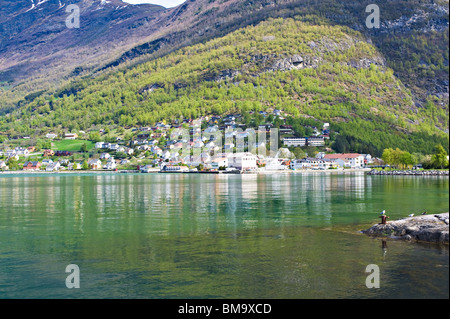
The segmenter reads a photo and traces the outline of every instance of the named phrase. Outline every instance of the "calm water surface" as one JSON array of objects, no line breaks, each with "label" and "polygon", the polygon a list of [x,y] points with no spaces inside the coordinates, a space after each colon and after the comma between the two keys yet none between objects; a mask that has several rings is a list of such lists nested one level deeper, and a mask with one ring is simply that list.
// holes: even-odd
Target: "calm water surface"
[{"label": "calm water surface", "polygon": [[[56,175],[0,175],[0,298],[296,298],[449,298],[449,246],[412,243],[390,240],[383,249],[381,240],[368,237],[358,232],[379,221],[378,214],[384,208],[392,220],[426,210],[431,213],[449,212],[449,179],[436,177],[366,176],[361,174],[221,175],[177,174],[128,174]],[[78,264],[81,274],[81,289],[67,289],[65,267],[70,264]],[[380,266],[380,289],[368,289],[365,283],[369,263]]]}]

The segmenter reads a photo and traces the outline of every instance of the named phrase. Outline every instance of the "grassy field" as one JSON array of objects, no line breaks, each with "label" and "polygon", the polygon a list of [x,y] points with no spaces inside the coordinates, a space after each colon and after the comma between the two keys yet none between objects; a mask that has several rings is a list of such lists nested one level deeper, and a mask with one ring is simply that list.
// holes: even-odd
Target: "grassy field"
[{"label": "grassy field", "polygon": [[89,151],[95,147],[95,143],[91,141],[81,140],[59,140],[61,141],[56,141],[52,142],[52,148],[53,150],[66,151],[76,152],[81,151],[81,148],[84,143],[86,143],[88,151]]}]

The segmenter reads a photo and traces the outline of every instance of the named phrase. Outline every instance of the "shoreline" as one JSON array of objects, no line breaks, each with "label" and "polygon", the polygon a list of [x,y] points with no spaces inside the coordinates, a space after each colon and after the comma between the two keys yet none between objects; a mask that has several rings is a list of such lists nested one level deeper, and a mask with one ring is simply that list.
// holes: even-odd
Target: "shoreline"
[{"label": "shoreline", "polygon": [[243,172],[238,173],[222,171],[202,172],[175,172],[177,171],[169,172],[162,172],[158,169],[151,171],[145,173],[137,170],[119,170],[115,171],[111,170],[63,170],[51,172],[45,171],[26,171],[22,170],[16,171],[0,171],[0,176],[5,175],[48,175],[93,174],[153,174],[157,173],[164,174],[227,174],[235,175],[243,174],[241,175],[250,174],[302,174],[307,173],[320,174],[324,174],[357,173],[366,173],[370,171],[370,169],[362,168],[364,169],[346,169],[324,170],[292,170],[288,169],[284,170],[263,170]]},{"label": "shoreline", "polygon": [[395,170],[389,171],[377,170],[371,169],[367,174],[367,175],[376,176],[449,176],[449,170]]},{"label": "shoreline", "polygon": [[179,172],[175,171],[169,172],[162,172],[158,169],[147,172],[143,172],[136,170],[72,170],[61,170],[52,172],[44,171],[38,171],[32,170],[28,171],[24,170],[12,171],[0,171],[0,176],[17,175],[55,175],[88,174],[96,175],[109,174],[192,174],[234,174],[238,175],[255,174],[267,175],[274,174],[335,174],[358,173],[363,173],[368,176],[420,176],[425,177],[429,176],[438,177],[449,177],[449,171],[438,171],[434,170],[426,171],[382,171],[374,170],[371,168],[361,168],[359,169],[333,169],[329,170],[309,169],[293,170],[289,169],[283,170],[264,170],[235,172],[215,171],[207,172],[209,171],[193,172],[187,171]]}]

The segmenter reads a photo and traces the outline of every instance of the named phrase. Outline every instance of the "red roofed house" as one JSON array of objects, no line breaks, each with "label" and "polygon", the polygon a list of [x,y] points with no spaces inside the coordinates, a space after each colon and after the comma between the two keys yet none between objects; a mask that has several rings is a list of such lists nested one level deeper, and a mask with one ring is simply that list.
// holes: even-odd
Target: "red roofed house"
[{"label": "red roofed house", "polygon": [[25,170],[39,170],[41,163],[37,161],[29,161],[24,163],[23,168]]},{"label": "red roofed house", "polygon": [[345,153],[341,154],[326,154],[323,159],[327,159],[334,160],[338,163],[338,165],[343,167],[358,168],[363,168],[364,166],[364,156],[360,154],[356,153]]}]

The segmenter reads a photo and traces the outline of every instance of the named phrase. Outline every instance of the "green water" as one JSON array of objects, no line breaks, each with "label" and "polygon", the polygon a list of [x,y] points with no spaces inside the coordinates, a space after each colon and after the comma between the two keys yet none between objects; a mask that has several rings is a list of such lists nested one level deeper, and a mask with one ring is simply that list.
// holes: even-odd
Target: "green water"
[{"label": "green water", "polygon": [[[0,175],[0,298],[282,298],[449,298],[449,250],[447,246],[389,240],[383,250],[381,240],[368,237],[358,232],[379,221],[378,214],[384,208],[392,220],[426,210],[430,213],[449,212],[449,179],[435,177],[367,176],[360,174],[260,175],[139,174],[59,175]],[[80,267],[80,289],[67,289],[65,267],[74,263]],[[380,288],[368,289],[365,284],[368,274],[365,270],[370,263],[380,267]]]}]

